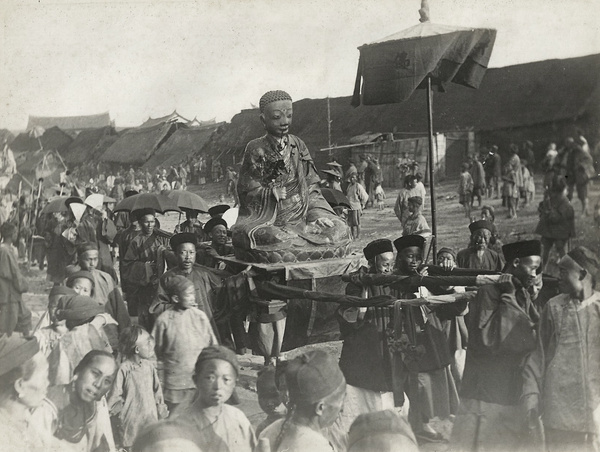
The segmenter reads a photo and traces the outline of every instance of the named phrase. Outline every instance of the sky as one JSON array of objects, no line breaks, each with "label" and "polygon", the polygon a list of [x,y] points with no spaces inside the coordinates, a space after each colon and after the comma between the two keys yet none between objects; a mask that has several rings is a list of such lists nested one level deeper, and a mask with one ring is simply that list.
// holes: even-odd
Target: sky
[{"label": "sky", "polygon": [[[0,5],[0,127],[18,131],[26,127],[28,115],[45,116],[68,116],[109,112],[118,127],[139,125],[149,117],[165,116],[175,110],[188,119],[228,121],[241,110],[256,105],[264,91],[284,88],[294,99],[350,96],[353,90],[360,45],[374,41],[418,23],[420,0],[172,0],[87,0],[1,0]],[[600,0],[429,0],[432,22],[459,26],[496,28],[498,32],[489,67],[498,67],[553,58],[564,58],[600,53]]]}]

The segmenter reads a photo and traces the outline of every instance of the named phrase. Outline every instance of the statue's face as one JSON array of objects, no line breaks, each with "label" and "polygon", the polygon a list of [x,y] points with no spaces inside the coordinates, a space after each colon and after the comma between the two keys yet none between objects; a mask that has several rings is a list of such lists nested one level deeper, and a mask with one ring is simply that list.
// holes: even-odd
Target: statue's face
[{"label": "statue's face", "polygon": [[281,100],[270,103],[266,106],[263,113],[261,115],[261,119],[268,133],[276,137],[280,138],[287,134],[292,123],[293,110],[292,109],[292,102],[288,100]]}]

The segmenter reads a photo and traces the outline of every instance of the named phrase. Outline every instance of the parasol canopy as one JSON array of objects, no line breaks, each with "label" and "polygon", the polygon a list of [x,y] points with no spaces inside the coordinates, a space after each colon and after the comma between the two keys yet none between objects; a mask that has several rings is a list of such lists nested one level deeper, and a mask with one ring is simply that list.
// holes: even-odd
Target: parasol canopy
[{"label": "parasol canopy", "polygon": [[69,211],[69,208],[65,201],[70,198],[67,196],[61,196],[53,199],[46,204],[41,211],[42,214],[57,213],[65,213]]},{"label": "parasol canopy", "polygon": [[205,200],[197,194],[183,190],[172,190],[167,193],[167,197],[174,201],[174,202],[179,208],[198,211],[204,213],[208,212],[209,207]]},{"label": "parasol canopy", "polygon": [[124,211],[129,212],[140,209],[150,208],[155,210],[157,212],[163,214],[168,211],[182,212],[173,200],[166,196],[161,194],[147,193],[143,193],[127,197],[115,206],[114,212]]},{"label": "parasol canopy", "polygon": [[352,102],[352,106],[397,103],[407,100],[416,88],[426,88],[426,77],[431,76],[431,82],[443,91],[443,83],[451,82],[478,89],[486,71],[495,41],[496,33],[495,29],[458,27],[436,24],[427,21],[369,44],[359,47],[360,54],[359,63]]},{"label": "parasol canopy", "polygon": [[344,206],[351,209],[350,202],[344,193],[338,190],[326,188],[322,188],[321,192],[326,201],[330,204],[331,207]]}]

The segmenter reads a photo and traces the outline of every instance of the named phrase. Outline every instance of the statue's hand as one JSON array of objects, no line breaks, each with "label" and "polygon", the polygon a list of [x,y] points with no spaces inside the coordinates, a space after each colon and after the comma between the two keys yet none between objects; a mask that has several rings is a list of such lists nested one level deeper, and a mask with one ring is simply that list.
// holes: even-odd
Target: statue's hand
[{"label": "statue's hand", "polygon": [[334,225],[334,224],[330,219],[326,218],[318,218],[315,223],[319,226],[323,228],[324,227],[333,227]]},{"label": "statue's hand", "polygon": [[285,200],[287,197],[287,191],[286,187],[274,187],[273,190],[275,196],[278,201],[283,200]]}]

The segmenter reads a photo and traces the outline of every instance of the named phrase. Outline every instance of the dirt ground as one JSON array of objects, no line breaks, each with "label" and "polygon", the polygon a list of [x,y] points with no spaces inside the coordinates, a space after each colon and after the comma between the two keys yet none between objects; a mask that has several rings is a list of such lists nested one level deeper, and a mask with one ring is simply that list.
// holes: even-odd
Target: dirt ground
[{"label": "dirt ground", "polygon": [[[464,215],[456,194],[458,182],[453,180],[436,184],[438,247],[449,246],[456,250],[462,249],[467,245],[469,236],[468,229],[469,221]],[[501,206],[501,199],[483,199],[483,205],[492,205],[496,212],[496,224],[504,244],[522,239],[535,238],[534,230],[538,220],[537,206],[541,199],[541,181],[539,175],[536,179],[536,199],[529,206],[519,209],[517,219],[507,219],[507,210]],[[388,238],[393,240],[401,235],[400,223],[395,216],[393,209],[398,190],[387,191],[386,207],[382,210],[372,208],[366,209],[362,218],[362,233],[360,239],[352,243],[352,249],[360,252],[367,243],[377,238]],[[255,427],[265,418],[257,402],[256,389],[256,378],[258,370],[262,367],[262,358],[248,354],[239,357],[242,369],[237,391],[241,401],[240,406]],[[25,303],[34,313],[34,324],[47,307],[47,295],[52,285],[45,280],[45,271],[40,271],[36,268],[29,269],[24,266],[23,270],[29,278],[30,290],[24,297]],[[573,241],[574,246],[583,245],[600,254],[600,230],[598,225],[594,223],[593,216],[581,217],[581,203],[576,199],[573,203],[576,213],[576,224],[577,236]],[[191,186],[187,189],[199,194],[211,205],[219,203],[219,198],[225,191],[225,183],[219,183],[202,186]],[[286,353],[288,359],[307,348],[321,348],[338,357],[341,350],[341,341],[311,345]],[[162,229],[172,231],[178,220],[178,214],[173,213],[159,217]],[[600,183],[596,182],[596,186],[590,186],[590,211],[600,199]],[[435,426],[447,438],[451,429],[451,421],[438,421]],[[447,449],[447,444],[428,444],[422,450],[435,451],[443,451]],[[425,202],[425,216],[431,226],[431,202],[429,198]],[[471,215],[479,217],[480,210],[476,207]],[[225,202],[230,202],[233,206],[233,200],[225,198]]]}]

